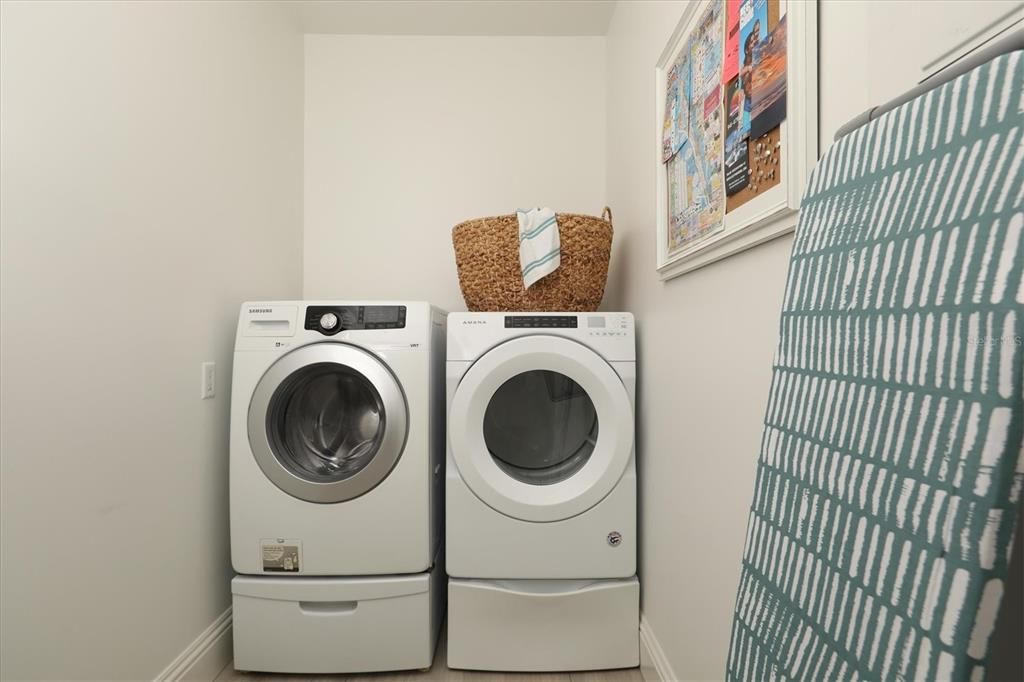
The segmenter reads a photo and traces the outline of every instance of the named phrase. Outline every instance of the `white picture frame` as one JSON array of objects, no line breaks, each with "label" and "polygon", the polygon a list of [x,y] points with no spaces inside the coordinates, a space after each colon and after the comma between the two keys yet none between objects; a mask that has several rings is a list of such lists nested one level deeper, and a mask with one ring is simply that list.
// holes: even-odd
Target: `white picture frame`
[{"label": "white picture frame", "polygon": [[662,156],[662,138],[666,91],[666,73],[711,3],[726,0],[700,0],[687,6],[655,67],[655,117],[652,140],[652,163],[656,163],[657,270],[662,281],[679,276],[790,232],[795,228],[803,188],[818,157],[817,62],[817,0],[779,0],[779,16],[787,16],[787,115],[780,128],[781,150],[781,183],[724,215],[724,229],[670,253],[668,243],[668,191],[667,168]]}]

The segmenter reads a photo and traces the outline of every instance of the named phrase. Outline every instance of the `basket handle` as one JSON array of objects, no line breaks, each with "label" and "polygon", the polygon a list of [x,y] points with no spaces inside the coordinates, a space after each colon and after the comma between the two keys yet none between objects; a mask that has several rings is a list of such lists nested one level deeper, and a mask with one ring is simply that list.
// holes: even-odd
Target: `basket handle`
[{"label": "basket handle", "polygon": [[603,210],[601,215],[602,219],[609,223],[611,226],[612,222],[612,212],[609,206],[604,206]]}]

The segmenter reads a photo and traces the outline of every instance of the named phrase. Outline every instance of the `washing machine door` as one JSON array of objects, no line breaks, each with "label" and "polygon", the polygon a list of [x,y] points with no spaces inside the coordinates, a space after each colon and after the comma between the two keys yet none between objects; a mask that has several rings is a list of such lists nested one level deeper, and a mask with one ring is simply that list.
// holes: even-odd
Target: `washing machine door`
[{"label": "washing machine door", "polygon": [[254,457],[265,475],[281,490],[299,499],[320,503],[336,503],[355,498],[371,490],[385,479],[399,460],[406,442],[408,415],[406,400],[397,380],[384,363],[369,352],[348,344],[332,342],[308,345],[287,353],[275,362],[260,379],[251,399],[248,415],[248,435]]},{"label": "washing machine door", "polygon": [[602,500],[620,480],[633,452],[634,414],[627,390],[617,374],[603,358],[584,345],[562,337],[537,335],[512,339],[483,354],[466,372],[453,395],[449,419],[449,436],[453,458],[464,481],[481,500],[499,512],[521,520],[543,522],[560,520],[581,514]]}]

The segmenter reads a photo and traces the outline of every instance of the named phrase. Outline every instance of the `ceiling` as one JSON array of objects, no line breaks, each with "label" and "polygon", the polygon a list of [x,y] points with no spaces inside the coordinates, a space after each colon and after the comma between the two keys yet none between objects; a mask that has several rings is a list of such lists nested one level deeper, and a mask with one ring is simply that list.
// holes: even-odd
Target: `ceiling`
[{"label": "ceiling", "polygon": [[614,0],[299,0],[297,4],[304,33],[392,35],[569,36],[602,36],[606,34],[615,4]]}]

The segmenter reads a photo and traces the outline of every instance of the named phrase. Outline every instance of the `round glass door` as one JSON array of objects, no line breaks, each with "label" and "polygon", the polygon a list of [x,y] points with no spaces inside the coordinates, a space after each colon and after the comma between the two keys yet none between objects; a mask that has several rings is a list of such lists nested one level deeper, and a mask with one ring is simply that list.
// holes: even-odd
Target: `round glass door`
[{"label": "round glass door", "polygon": [[400,457],[405,442],[407,417],[404,397],[393,375],[374,356],[354,347],[337,343],[323,343],[304,347],[285,355],[270,368],[257,385],[249,411],[249,436],[254,455],[262,470],[275,485],[295,497],[314,502],[338,502],[354,498],[372,489],[386,477]]},{"label": "round glass door", "polygon": [[448,418],[448,433],[451,456],[465,485],[484,503],[499,512],[516,519],[539,522],[557,521],[581,514],[601,501],[621,478],[633,455],[633,408],[629,393],[615,369],[593,350],[573,340],[540,334],[513,338],[489,350],[465,370],[452,397]]},{"label": "round glass door", "polygon": [[548,485],[564,480],[580,470],[590,458],[598,439],[598,418],[594,404],[584,389],[568,376],[551,370],[533,370],[516,375],[504,382],[493,395],[484,414],[483,435],[489,452],[500,467],[516,480],[535,485]]},{"label": "round glass door", "polygon": [[386,428],[385,411],[379,394],[366,377],[347,366],[325,363],[300,368],[278,386],[271,398],[267,413],[267,431],[272,451],[280,464],[301,478],[315,482],[333,482],[349,478],[365,468],[379,451]]}]

